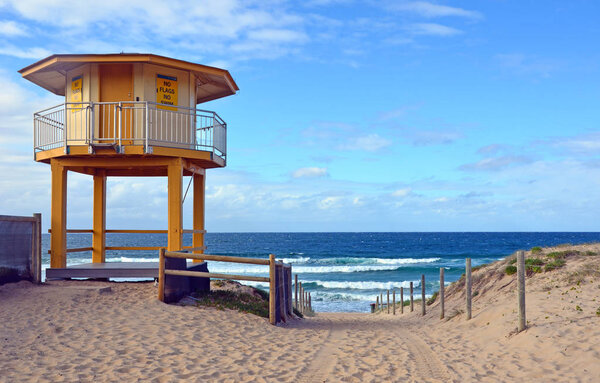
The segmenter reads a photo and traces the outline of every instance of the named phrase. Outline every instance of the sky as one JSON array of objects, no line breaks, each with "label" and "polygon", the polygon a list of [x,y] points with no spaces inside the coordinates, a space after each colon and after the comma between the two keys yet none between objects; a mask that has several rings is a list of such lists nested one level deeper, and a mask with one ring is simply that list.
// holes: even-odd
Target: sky
[{"label": "sky", "polygon": [[[134,52],[153,53],[228,69],[241,89],[236,95],[198,106],[218,113],[228,124],[227,168],[207,170],[206,227],[209,232],[316,231],[600,231],[600,22],[600,2],[592,1],[479,0],[475,1],[368,1],[322,0],[298,2],[221,0],[192,2],[144,0],[95,2],[31,0],[0,0],[0,214],[29,215],[41,211],[45,228],[50,220],[50,166],[33,162],[32,114],[64,101],[20,77],[16,71],[53,53],[105,53]],[[165,178],[108,178],[108,229],[167,228],[167,191]],[[69,172],[68,228],[90,228],[92,223],[92,178]],[[184,203],[184,227],[191,228],[191,202]]]}]

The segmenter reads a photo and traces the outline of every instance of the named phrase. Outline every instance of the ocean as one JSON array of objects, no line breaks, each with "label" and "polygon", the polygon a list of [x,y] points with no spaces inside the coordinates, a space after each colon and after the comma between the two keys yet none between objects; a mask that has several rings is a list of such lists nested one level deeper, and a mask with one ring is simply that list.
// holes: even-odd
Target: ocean
[{"label": "ocean", "polygon": [[[416,291],[420,291],[420,278],[423,273],[426,279],[426,296],[430,295],[439,289],[439,268],[444,267],[446,284],[457,280],[464,271],[465,258],[470,257],[474,266],[501,259],[520,249],[529,249],[534,246],[549,246],[566,243],[575,244],[600,241],[600,233],[558,233],[482,233],[377,233],[206,233],[206,254],[213,254],[265,258],[272,252],[279,259],[292,264],[293,273],[297,274],[306,291],[311,292],[314,310],[322,312],[368,312],[377,295],[389,289],[407,288],[412,280]],[[107,234],[107,246],[165,246],[167,241],[166,234]],[[216,272],[268,276],[267,266],[209,262],[209,271]],[[158,251],[107,251],[107,262],[146,262],[158,260]],[[68,234],[68,248],[91,247],[91,234]],[[91,252],[68,253],[68,264],[91,262]],[[49,266],[49,234],[43,234],[43,269]],[[191,246],[191,235],[184,235],[184,246]],[[268,284],[244,282],[265,289]]]}]

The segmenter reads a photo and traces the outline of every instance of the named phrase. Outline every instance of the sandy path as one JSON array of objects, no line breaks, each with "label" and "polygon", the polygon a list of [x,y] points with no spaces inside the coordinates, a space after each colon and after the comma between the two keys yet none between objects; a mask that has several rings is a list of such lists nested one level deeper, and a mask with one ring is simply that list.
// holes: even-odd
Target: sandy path
[{"label": "sandy path", "polygon": [[323,345],[317,352],[315,356],[301,372],[299,382],[401,382],[449,382],[454,381],[453,375],[447,370],[425,342],[413,334],[418,330],[418,324],[403,319],[399,316],[339,313],[321,313],[317,317],[296,322],[292,325],[298,328],[319,328],[323,339]]},{"label": "sandy path", "polygon": [[448,370],[444,366],[436,355],[426,343],[406,330],[401,330],[399,335],[408,344],[409,354],[415,365],[416,369],[415,376],[421,377],[419,381],[438,382],[449,382],[454,380],[450,378]]},{"label": "sandy path", "polygon": [[[294,320],[277,327],[269,325],[266,319],[233,311],[166,305],[156,301],[155,287],[150,284],[113,284],[86,282],[61,282],[54,285],[36,286],[22,282],[0,287],[0,382],[138,382],[342,382],[432,382],[452,380],[426,344],[413,334],[419,325],[398,316],[359,314],[323,314],[303,320]],[[104,293],[80,287],[110,285],[112,292]]]},{"label": "sandy path", "polygon": [[[280,326],[271,326],[266,319],[233,311],[199,307],[167,305],[156,300],[156,288],[152,284],[84,282],[63,282],[52,285],[35,286],[25,282],[0,286],[0,382],[341,382],[597,382],[600,370],[600,256],[573,256],[562,270],[534,275],[527,279],[527,330],[516,335],[516,301],[514,276],[504,274],[505,264],[499,263],[474,271],[473,319],[467,322],[464,317],[464,288],[458,283],[447,289],[446,320],[439,320],[439,302],[429,306],[425,318],[416,312],[394,315],[384,314],[321,313],[313,318],[294,320]],[[112,293],[101,293],[81,286],[111,286]],[[600,244],[592,248],[600,254]]]},{"label": "sandy path", "polygon": [[323,325],[323,331],[328,334],[324,337],[324,342],[315,356],[309,363],[307,367],[302,370],[299,377],[298,382],[307,383],[325,382],[332,371],[334,366],[337,364],[337,353],[339,349],[340,342],[343,337],[342,331],[336,327],[330,319],[325,318],[324,320],[319,320]]}]

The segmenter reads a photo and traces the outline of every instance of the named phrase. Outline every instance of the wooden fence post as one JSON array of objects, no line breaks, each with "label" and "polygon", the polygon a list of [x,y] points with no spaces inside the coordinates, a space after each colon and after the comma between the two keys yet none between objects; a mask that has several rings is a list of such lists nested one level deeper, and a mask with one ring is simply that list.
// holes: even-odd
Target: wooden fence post
[{"label": "wooden fence post", "polygon": [[292,268],[291,263],[288,267],[287,271],[288,283],[288,312],[291,317],[293,314],[293,307],[292,282]]},{"label": "wooden fence post", "polygon": [[298,310],[301,312],[299,313],[304,313],[303,304],[303,291],[302,282],[299,282],[299,305]]},{"label": "wooden fence post", "polygon": [[426,307],[425,288],[425,278],[424,274],[422,274],[421,281],[421,287],[422,305],[422,315],[425,316],[426,312]]},{"label": "wooden fence post", "polygon": [[383,313],[384,306],[383,295],[384,294],[380,293],[380,300],[381,306],[381,310]]},{"label": "wooden fence post", "polygon": [[403,291],[403,287],[401,287],[400,290],[400,294],[401,310],[401,314],[405,313],[404,312],[404,302]]},{"label": "wooden fence post", "polygon": [[393,289],[393,315],[396,315],[396,296],[395,289]]},{"label": "wooden fence post", "polygon": [[42,282],[41,279],[41,266],[42,260],[41,256],[42,250],[41,242],[42,244],[41,233],[42,228],[41,225],[41,213],[34,213],[33,216],[35,220],[33,225],[32,236],[32,246],[33,252],[32,256],[33,264],[32,271],[34,282],[38,284]]},{"label": "wooden fence post", "polygon": [[387,314],[391,313],[390,312],[390,292],[388,288],[387,293]]},{"label": "wooden fence post", "polygon": [[379,296],[377,296],[376,299],[376,306],[378,312],[380,308],[379,303]]},{"label": "wooden fence post", "polygon": [[517,251],[517,273],[518,295],[518,309],[519,313],[518,332],[520,332],[526,329],[526,318],[525,295],[525,268],[524,251]]},{"label": "wooden fence post", "polygon": [[285,311],[286,304],[284,290],[284,278],[283,274],[284,270],[283,266],[283,262],[280,261],[276,266],[277,286],[277,296],[279,297],[278,301],[279,305],[279,314],[282,322],[286,322],[286,318]]},{"label": "wooden fence post", "polygon": [[276,273],[275,257],[274,254],[269,254],[269,269],[270,267],[269,276],[270,280],[269,285],[270,286],[269,291],[269,318],[270,324],[275,325],[276,323],[276,312],[275,314],[276,306],[276,301],[275,303],[276,297],[276,279],[275,281]]},{"label": "wooden fence post", "polygon": [[411,280],[410,285],[410,311],[413,312],[414,308],[413,290],[413,283]]},{"label": "wooden fence post", "polygon": [[310,312],[310,307],[309,303],[310,305],[309,298],[309,292],[307,291],[305,291],[305,299],[306,311],[309,312]]},{"label": "wooden fence post", "polygon": [[312,306],[311,294],[310,292],[308,297],[309,305],[309,310],[312,312],[313,311]]},{"label": "wooden fence post", "polygon": [[295,306],[296,310],[300,311],[299,307],[298,294],[299,289],[298,284],[298,274],[295,274]]},{"label": "wooden fence post", "polygon": [[471,297],[472,284],[471,275],[471,260],[470,258],[466,258],[466,312],[467,310],[466,316],[466,320],[470,320],[472,316],[471,315]]},{"label": "wooden fence post", "polygon": [[159,251],[159,260],[158,283],[158,299],[162,302],[164,302],[165,274],[164,272],[165,270],[165,250],[166,249],[162,248]]},{"label": "wooden fence post", "polygon": [[440,319],[444,319],[445,313],[445,300],[444,279],[444,269],[442,266],[440,269],[440,294],[439,292],[440,298],[440,306],[441,308]]}]

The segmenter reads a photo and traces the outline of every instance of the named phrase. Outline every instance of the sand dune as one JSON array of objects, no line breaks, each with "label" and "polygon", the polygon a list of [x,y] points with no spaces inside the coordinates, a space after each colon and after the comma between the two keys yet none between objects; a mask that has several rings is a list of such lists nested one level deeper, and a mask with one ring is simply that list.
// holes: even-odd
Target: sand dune
[{"label": "sand dune", "polygon": [[[505,262],[498,262],[474,272],[473,320],[466,322],[462,313],[464,294],[460,282],[449,288],[446,302],[448,320],[439,320],[438,301],[429,307],[425,319],[418,310],[403,315],[373,314],[325,314],[275,327],[269,325],[265,319],[233,311],[162,304],[156,300],[156,287],[147,283],[114,283],[66,281],[37,286],[24,282],[0,286],[0,382],[144,381],[159,382],[191,381],[206,382],[422,382],[573,381],[594,382],[600,374],[600,318],[595,314],[600,305],[600,256],[570,256],[564,269],[534,275],[527,279],[527,312],[530,328],[516,335],[516,308],[515,277],[504,275]],[[600,253],[600,246],[590,245],[586,248]],[[98,291],[101,286],[110,286],[111,292]]]}]

